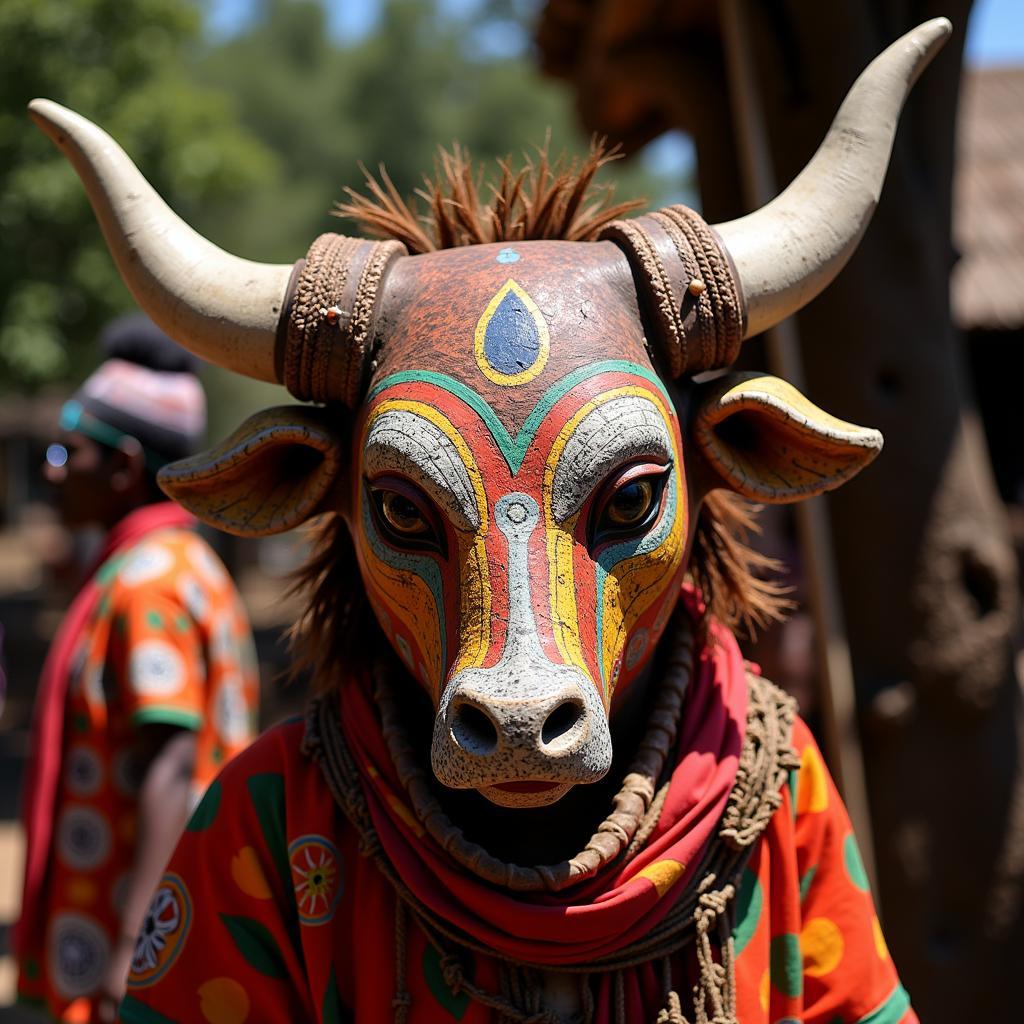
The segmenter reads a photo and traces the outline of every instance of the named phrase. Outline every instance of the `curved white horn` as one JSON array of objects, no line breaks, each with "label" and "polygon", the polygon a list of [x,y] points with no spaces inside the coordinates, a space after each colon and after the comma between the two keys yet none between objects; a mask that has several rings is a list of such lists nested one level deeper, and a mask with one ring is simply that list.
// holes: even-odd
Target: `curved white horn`
[{"label": "curved white horn", "polygon": [[910,88],[952,31],[947,18],[937,18],[920,25],[887,48],[860,75],[841,106],[822,145],[798,177],[774,200],[747,216],[715,226],[734,263],[747,306],[747,337],[763,332],[805,306],[831,282],[852,255],[876,207],[888,164],[899,115]]},{"label": "curved white horn", "polygon": [[290,265],[259,264],[230,255],[196,233],[165,204],[117,143],[94,123],[50,100],[37,99],[28,104],[31,117],[67,157],[82,180],[122,278],[140,305],[162,329],[193,352],[231,371],[275,383],[274,348],[277,323],[292,269]]}]

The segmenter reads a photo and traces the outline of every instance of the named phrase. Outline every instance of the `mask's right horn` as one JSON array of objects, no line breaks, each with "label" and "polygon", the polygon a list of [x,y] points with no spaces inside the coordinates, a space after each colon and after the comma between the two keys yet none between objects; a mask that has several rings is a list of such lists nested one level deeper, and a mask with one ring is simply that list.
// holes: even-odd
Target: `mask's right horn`
[{"label": "mask's right horn", "polygon": [[798,177],[775,200],[747,216],[714,226],[734,262],[746,308],[746,338],[763,332],[805,306],[830,284],[854,252],[879,201],[901,109],[913,84],[949,36],[953,27],[947,18],[935,18],[913,29],[882,52],[856,80],[839,110],[822,145]]},{"label": "mask's right horn", "polygon": [[673,206],[639,218],[613,222],[602,235],[620,246],[630,261],[639,292],[653,326],[654,341],[672,377],[728,366],[735,360],[741,341],[767,330],[808,304],[834,279],[856,249],[879,200],[901,110],[912,85],[952,32],[949,19],[937,18],[922,24],[892,44],[868,66],[851,88],[818,151],[790,186],[766,206],[742,218],[712,226],[686,207]]}]

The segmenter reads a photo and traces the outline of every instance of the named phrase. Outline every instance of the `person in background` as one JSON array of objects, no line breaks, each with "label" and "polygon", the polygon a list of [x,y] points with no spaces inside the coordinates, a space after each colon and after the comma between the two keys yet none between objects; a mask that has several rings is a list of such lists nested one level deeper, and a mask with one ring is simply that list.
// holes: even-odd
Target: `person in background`
[{"label": "person in background", "polygon": [[33,723],[33,746],[22,807],[28,845],[22,914],[15,933],[20,999],[39,1004],[57,1021],[114,1021],[139,933],[154,925],[146,916],[151,895],[192,807],[221,766],[254,739],[258,706],[258,679],[249,624],[231,579],[208,545],[194,531],[194,519],[160,494],[155,474],[164,463],[193,453],[205,432],[205,399],[192,358],[141,314],[114,321],[101,339],[107,358],[62,408],[59,437],[48,447],[44,474],[55,489],[60,515],[70,529],[99,525],[106,532],[102,546],[59,630],[43,667]]}]

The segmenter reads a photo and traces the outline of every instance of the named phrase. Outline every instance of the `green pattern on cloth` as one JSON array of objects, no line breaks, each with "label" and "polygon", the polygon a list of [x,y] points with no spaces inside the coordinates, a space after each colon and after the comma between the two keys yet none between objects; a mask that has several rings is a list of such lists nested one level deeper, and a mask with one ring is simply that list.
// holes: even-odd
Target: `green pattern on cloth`
[{"label": "green pattern on cloth", "polygon": [[470,996],[466,993],[454,994],[445,981],[439,953],[433,945],[427,942],[422,959],[422,967],[424,978],[428,987],[441,1006],[456,1020],[461,1020],[470,1004]]},{"label": "green pattern on cloth", "polygon": [[276,773],[262,773],[251,776],[247,781],[247,786],[263,835],[267,849],[271,856],[285,892],[289,894],[292,890],[291,870],[288,856],[285,826],[285,790],[283,777]]},{"label": "green pattern on cloth", "polygon": [[772,937],[770,945],[770,981],[779,991],[793,999],[801,994],[803,986],[803,972],[802,955],[798,938],[795,934],[788,933]]},{"label": "green pattern on cloth", "polygon": [[869,881],[862,861],[854,834],[851,832],[844,841],[844,858],[845,866],[851,882],[857,888],[864,892],[869,891]]},{"label": "green pattern on cloth", "polygon": [[202,831],[210,827],[216,819],[220,807],[222,792],[220,780],[215,780],[209,787],[187,823],[186,830],[195,832]]},{"label": "green pattern on cloth", "polygon": [[905,1014],[910,1007],[910,996],[899,982],[885,1002],[867,1015],[859,1019],[855,1024],[899,1024]]},{"label": "green pattern on cloth", "polygon": [[334,966],[332,962],[322,1004],[322,1024],[342,1024],[344,1019],[340,996]]},{"label": "green pattern on cloth", "polygon": [[801,879],[799,888],[801,905],[805,901],[817,871],[817,865],[812,865]]},{"label": "green pattern on cloth", "polygon": [[761,916],[764,901],[762,889],[755,873],[748,867],[744,871],[736,900],[736,922],[733,933],[735,955],[739,955],[749,942],[756,930]]},{"label": "green pattern on cloth", "polygon": [[264,924],[249,918],[238,915],[219,914],[221,919],[243,957],[251,967],[267,977],[283,979],[287,977],[287,970],[280,950],[271,933]]},{"label": "green pattern on cloth", "polygon": [[127,1024],[178,1024],[178,1022],[162,1014],[146,1005],[130,995],[126,995],[119,1008],[119,1019]]}]

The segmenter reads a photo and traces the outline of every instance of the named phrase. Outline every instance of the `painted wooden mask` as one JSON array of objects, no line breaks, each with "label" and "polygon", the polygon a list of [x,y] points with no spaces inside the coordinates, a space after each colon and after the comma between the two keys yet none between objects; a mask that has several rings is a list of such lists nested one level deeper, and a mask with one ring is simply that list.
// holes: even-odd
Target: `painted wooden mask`
[{"label": "painted wooden mask", "polygon": [[836,275],[857,244],[880,188],[900,108],[911,83],[945,36],[945,22],[927,23],[883,53],[856,82],[820,151],[790,188],[763,210],[713,229],[682,206],[604,226],[597,241],[513,240],[409,255],[403,244],[323,235],[294,268],[238,261],[195,234],[165,207],[117,145],[94,125],[49,101],[35,101],[32,113],[78,168],[125,280],[155,321],[186,346],[237,372],[285,383],[296,397],[322,404],[265,410],[212,451],[167,468],[161,481],[168,493],[204,520],[230,532],[256,536],[288,529],[321,512],[335,512],[348,522],[368,599],[389,642],[437,708],[431,756],[437,778],[509,806],[543,805],[607,773],[613,752],[609,715],[650,661],[680,592],[700,502],[709,488],[727,488],[755,501],[790,502],[837,487],[880,451],[880,434],[833,418],[776,377],[729,371],[743,339],[767,329],[808,302]]}]

